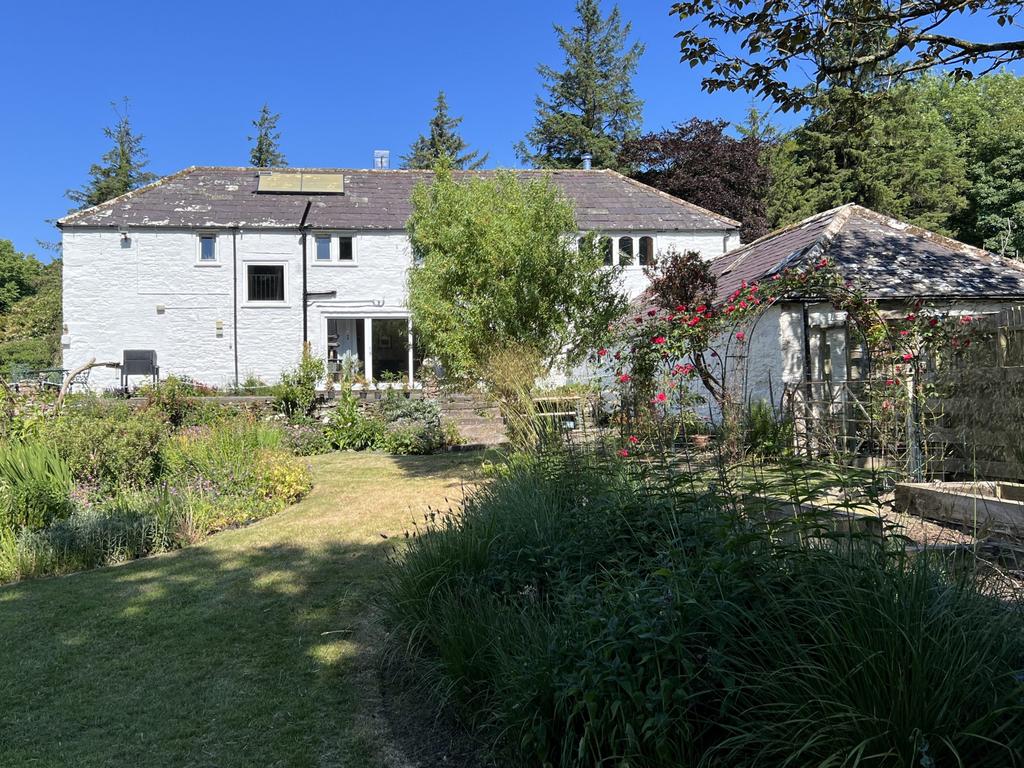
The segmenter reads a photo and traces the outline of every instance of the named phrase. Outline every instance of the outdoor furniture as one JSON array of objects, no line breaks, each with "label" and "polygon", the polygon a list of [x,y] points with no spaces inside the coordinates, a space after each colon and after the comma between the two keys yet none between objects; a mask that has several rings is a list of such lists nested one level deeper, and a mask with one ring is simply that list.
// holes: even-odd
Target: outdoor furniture
[{"label": "outdoor furniture", "polygon": [[149,376],[154,384],[158,383],[159,374],[159,368],[157,364],[157,354],[155,350],[124,350],[121,368],[121,383],[123,391],[128,392],[128,377],[133,376]]}]

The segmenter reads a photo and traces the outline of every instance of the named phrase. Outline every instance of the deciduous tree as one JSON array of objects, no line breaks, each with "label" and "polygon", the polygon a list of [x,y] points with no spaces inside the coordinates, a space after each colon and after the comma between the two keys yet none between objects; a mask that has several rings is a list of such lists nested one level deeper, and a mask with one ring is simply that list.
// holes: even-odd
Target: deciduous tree
[{"label": "deciduous tree", "polygon": [[549,365],[564,353],[570,363],[594,348],[612,320],[622,311],[624,301],[616,289],[616,274],[605,267],[594,236],[577,239],[578,230],[572,206],[547,179],[522,180],[511,171],[500,171],[494,177],[455,182],[448,165],[441,163],[433,182],[417,185],[412,196],[413,211],[407,227],[416,258],[409,275],[409,301],[413,324],[428,353],[442,363],[448,376],[456,381],[479,378],[488,359],[501,348],[534,349]]}]

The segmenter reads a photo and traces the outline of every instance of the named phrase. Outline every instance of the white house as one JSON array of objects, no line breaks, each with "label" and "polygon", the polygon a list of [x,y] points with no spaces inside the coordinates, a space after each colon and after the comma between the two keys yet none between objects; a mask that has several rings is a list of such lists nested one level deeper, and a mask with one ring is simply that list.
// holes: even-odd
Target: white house
[{"label": "white house", "polygon": [[[214,385],[236,384],[251,376],[270,382],[299,361],[304,342],[332,365],[356,359],[368,381],[386,374],[413,377],[418,354],[406,304],[406,273],[413,257],[405,229],[414,184],[431,180],[430,171],[192,167],[105,203],[61,218],[63,254],[63,364],[69,370],[90,360],[120,361],[125,349],[155,349],[162,374],[181,374]],[[544,171],[574,205],[580,230],[608,235],[608,263],[623,264],[623,290],[633,297],[645,289],[643,266],[661,252],[695,250],[710,260],[739,245],[738,223],[607,170]],[[117,385],[118,372],[99,368],[92,381],[99,387]],[[527,178],[543,172],[518,171]]]}]

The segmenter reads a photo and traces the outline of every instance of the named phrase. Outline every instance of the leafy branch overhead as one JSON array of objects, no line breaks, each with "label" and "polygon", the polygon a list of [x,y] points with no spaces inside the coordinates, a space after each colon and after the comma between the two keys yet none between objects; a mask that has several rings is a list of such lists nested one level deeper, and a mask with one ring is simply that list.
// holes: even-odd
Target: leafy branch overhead
[{"label": "leafy branch overhead", "polygon": [[969,79],[1024,56],[1024,39],[1006,39],[998,41],[967,39],[953,32],[970,17],[980,15],[991,18],[1002,28],[1013,28],[1022,4],[1006,0],[786,0],[729,0],[687,0],[673,4],[671,12],[686,25],[678,34],[682,61],[693,67],[710,65],[712,72],[701,81],[705,90],[747,91],[776,102],[784,112],[805,107],[819,90],[829,87],[869,87],[876,83],[890,84],[936,67],[947,71],[956,79]]}]

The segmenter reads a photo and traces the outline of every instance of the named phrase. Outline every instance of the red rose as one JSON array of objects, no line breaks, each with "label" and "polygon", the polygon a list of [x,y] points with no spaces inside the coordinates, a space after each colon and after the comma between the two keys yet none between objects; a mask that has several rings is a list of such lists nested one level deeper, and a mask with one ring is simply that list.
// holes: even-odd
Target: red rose
[{"label": "red rose", "polygon": [[624,448],[622,449],[621,449],[617,452],[620,457],[625,458],[629,456],[629,451]]},{"label": "red rose", "polygon": [[661,403],[665,402],[667,400],[667,396],[665,392],[658,392],[652,400],[652,402]]},{"label": "red rose", "polygon": [[619,381],[622,383],[628,383],[632,380],[629,374],[624,373],[619,376]]},{"label": "red rose", "polygon": [[745,337],[745,333],[741,331],[740,331],[735,334],[736,339],[741,342],[744,341]]},{"label": "red rose", "polygon": [[639,439],[634,435],[630,435],[628,439],[628,440],[631,444],[635,444],[639,443]]},{"label": "red rose", "polygon": [[601,357],[605,356],[607,354],[607,350],[606,349],[602,347],[597,352],[597,356]]},{"label": "red rose", "polygon": [[666,341],[666,337],[660,335],[652,338],[651,340],[652,344],[657,345],[663,345]]}]

